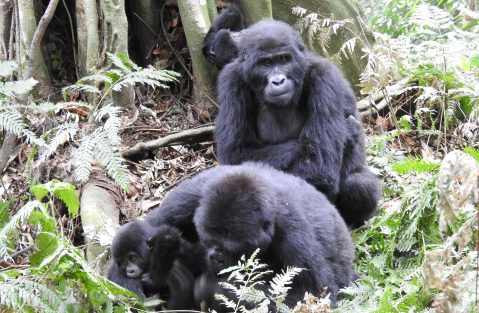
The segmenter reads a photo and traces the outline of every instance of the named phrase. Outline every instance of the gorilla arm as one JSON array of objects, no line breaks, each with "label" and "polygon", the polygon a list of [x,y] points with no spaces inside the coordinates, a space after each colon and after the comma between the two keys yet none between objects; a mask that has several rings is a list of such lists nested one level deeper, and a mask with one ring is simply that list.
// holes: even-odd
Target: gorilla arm
[{"label": "gorilla arm", "polygon": [[305,179],[327,195],[332,201],[339,191],[340,176],[338,175],[343,164],[344,149],[349,136],[347,126],[346,111],[354,110],[356,99],[347,82],[337,68],[327,60],[311,57],[313,61],[310,70],[308,79],[309,93],[307,103],[308,111],[308,119],[300,134],[302,157],[295,162],[286,170]]}]

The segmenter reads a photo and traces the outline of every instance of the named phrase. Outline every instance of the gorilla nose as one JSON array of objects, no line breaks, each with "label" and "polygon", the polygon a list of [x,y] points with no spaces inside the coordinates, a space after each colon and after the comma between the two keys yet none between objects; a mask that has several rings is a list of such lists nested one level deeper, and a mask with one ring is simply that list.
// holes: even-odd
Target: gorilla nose
[{"label": "gorilla nose", "polygon": [[281,86],[285,81],[286,77],[282,74],[280,74],[272,77],[271,80],[272,84],[277,87]]}]

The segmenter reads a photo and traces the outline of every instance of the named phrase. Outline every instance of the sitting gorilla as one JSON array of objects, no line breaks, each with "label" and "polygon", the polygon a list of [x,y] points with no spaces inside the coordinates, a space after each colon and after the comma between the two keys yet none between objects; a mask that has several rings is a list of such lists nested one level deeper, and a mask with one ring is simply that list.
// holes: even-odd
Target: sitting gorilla
[{"label": "sitting gorilla", "polygon": [[376,177],[365,165],[364,136],[352,89],[336,67],[330,62],[307,51],[298,33],[285,23],[271,20],[257,23],[242,31],[238,47],[241,55],[224,67],[218,78],[218,102],[221,107],[216,119],[215,139],[217,143],[217,157],[221,164],[239,164],[247,160],[264,162],[276,168],[303,178],[322,192],[336,205],[347,224],[357,228],[375,212],[380,192],[380,184]]},{"label": "sitting gorilla", "polygon": [[179,230],[166,225],[155,227],[146,221],[137,220],[124,225],[116,234],[111,247],[113,261],[108,272],[107,278],[121,286],[135,293],[143,300],[148,296],[159,294],[161,298],[167,298],[166,308],[171,309],[190,309],[194,308],[193,301],[194,276],[188,267],[192,260],[194,249],[189,243],[182,239]]},{"label": "sitting gorilla", "polygon": [[[306,269],[293,282],[292,291],[286,300],[286,304],[294,305],[303,298],[306,291],[319,297],[326,286],[331,294],[330,300],[335,306],[338,289],[348,285],[356,277],[352,267],[354,256],[354,249],[348,229],[338,212],[325,196],[300,178],[284,173],[264,164],[248,162],[238,166],[223,166],[205,171],[182,183],[170,192],[159,207],[154,212],[159,222],[177,227],[183,232],[199,237],[201,244],[205,246],[209,273],[217,274],[220,270],[235,264],[241,255],[250,255],[257,247],[261,249],[259,258],[277,273],[289,266],[293,266]],[[207,281],[196,285],[213,289]],[[195,295],[212,294],[201,290],[195,290]]]},{"label": "sitting gorilla", "polygon": [[216,65],[220,70],[238,56],[238,51],[236,43],[238,35],[237,32],[245,28],[242,14],[238,5],[234,3],[230,3],[213,22],[203,41],[203,45],[202,52],[209,62]]}]

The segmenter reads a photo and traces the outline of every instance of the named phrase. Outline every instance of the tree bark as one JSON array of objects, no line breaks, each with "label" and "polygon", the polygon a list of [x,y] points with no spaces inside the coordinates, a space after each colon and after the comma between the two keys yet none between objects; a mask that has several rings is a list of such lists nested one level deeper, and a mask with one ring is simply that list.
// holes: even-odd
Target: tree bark
[{"label": "tree bark", "polygon": [[[37,26],[33,0],[17,0],[19,17],[19,25],[21,38],[17,38],[20,43],[20,51],[16,51],[19,53],[20,62],[21,76],[25,78],[33,77],[39,82],[38,87],[39,93],[44,96],[48,96],[52,91],[52,85],[47,68],[42,55],[40,51],[38,51],[33,55],[29,55]],[[38,50],[40,50],[39,43],[38,44]],[[24,76],[26,75],[31,75],[28,77]],[[34,68],[29,68],[31,66]]]},{"label": "tree bark", "polygon": [[211,110],[212,106],[207,96],[215,95],[215,72],[202,53],[202,49],[203,39],[210,27],[210,23],[207,4],[206,0],[178,0],[178,5],[181,14],[182,22],[184,28],[190,55],[192,59],[193,69],[195,84],[193,90],[193,98],[200,108],[202,112]]},{"label": "tree bark", "polygon": [[0,0],[0,60],[7,60],[10,58],[9,51],[10,34],[12,18],[12,6],[10,1]]},{"label": "tree bark", "polygon": [[[358,86],[360,73],[363,71],[367,63],[367,58],[362,58],[363,54],[362,49],[368,43],[372,45],[374,42],[373,36],[369,30],[365,28],[359,18],[365,19],[362,10],[356,1],[344,0],[339,1],[323,0],[302,0],[295,4],[288,0],[272,0],[273,6],[273,17],[284,21],[293,26],[298,21],[299,17],[292,14],[292,7],[296,5],[306,9],[309,12],[319,13],[323,16],[330,17],[339,20],[348,18],[353,19],[354,23],[346,26],[353,32],[343,31],[339,32],[337,35],[333,35],[327,53],[332,56],[337,53],[345,42],[353,37],[358,36],[360,40],[357,39],[353,55],[348,59],[341,55],[341,61],[338,65],[342,70],[345,75],[352,83],[354,89],[358,93],[360,88]],[[303,32],[303,37],[307,45],[315,52],[321,54],[321,49],[318,40],[309,36],[309,32]]]},{"label": "tree bark", "polygon": [[153,58],[151,57],[151,53],[158,40],[158,36],[161,32],[161,24],[159,14],[161,7],[161,1],[155,0],[133,0],[128,2],[130,9],[130,21],[135,37],[138,47],[136,48],[138,63],[143,66],[153,63]]},{"label": "tree bark", "polygon": [[96,67],[100,65],[99,56],[100,43],[98,27],[99,19],[96,0],[80,0],[75,2],[76,4],[76,12],[78,47],[78,62],[77,66],[81,77],[86,76],[95,72]]},{"label": "tree bark", "polygon": [[243,12],[247,25],[251,25],[260,20],[269,18],[270,20],[272,17],[272,4],[271,0],[264,1],[250,0],[241,0],[241,8]]}]

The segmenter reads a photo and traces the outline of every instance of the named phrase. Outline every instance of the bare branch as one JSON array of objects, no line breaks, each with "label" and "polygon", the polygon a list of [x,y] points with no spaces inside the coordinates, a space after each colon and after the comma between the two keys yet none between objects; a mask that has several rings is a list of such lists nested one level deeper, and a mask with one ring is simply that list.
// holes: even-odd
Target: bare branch
[{"label": "bare branch", "polygon": [[168,135],[164,137],[149,141],[145,142],[141,142],[128,149],[124,150],[122,154],[125,157],[136,155],[159,148],[160,147],[176,144],[183,143],[193,139],[206,136],[207,137],[211,137],[214,129],[213,125],[190,129],[176,133]]}]

